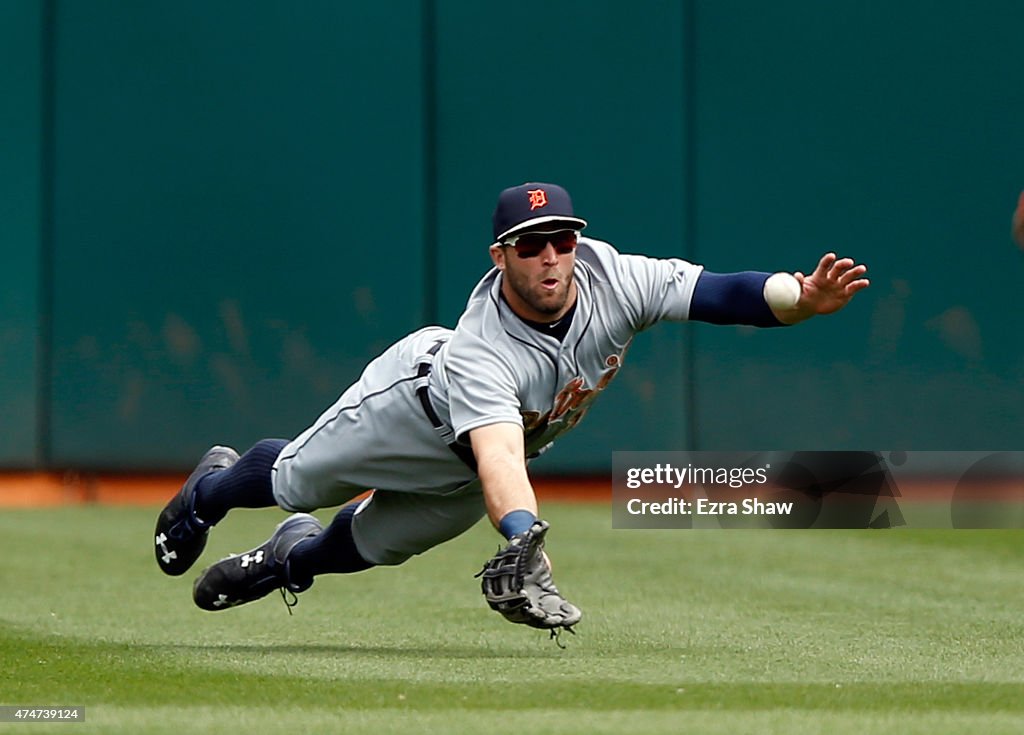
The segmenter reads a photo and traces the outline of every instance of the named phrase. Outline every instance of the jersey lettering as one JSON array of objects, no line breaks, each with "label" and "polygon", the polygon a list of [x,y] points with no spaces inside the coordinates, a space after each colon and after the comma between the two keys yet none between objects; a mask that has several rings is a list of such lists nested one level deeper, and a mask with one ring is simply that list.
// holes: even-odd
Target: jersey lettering
[{"label": "jersey lettering", "polygon": [[521,411],[525,432],[529,438],[545,434],[551,424],[564,420],[564,427],[558,433],[576,426],[600,392],[604,390],[620,369],[622,362],[622,355],[614,354],[607,357],[604,362],[608,369],[603,372],[595,387],[591,389],[585,388],[585,381],[583,377],[575,377],[564,386],[555,397],[552,410],[543,415],[537,411]]}]

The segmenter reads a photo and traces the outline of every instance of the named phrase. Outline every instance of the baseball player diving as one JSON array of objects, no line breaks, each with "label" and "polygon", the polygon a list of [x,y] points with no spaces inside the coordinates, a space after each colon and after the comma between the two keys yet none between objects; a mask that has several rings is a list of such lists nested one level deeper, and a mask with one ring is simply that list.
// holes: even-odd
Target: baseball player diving
[{"label": "baseball player diving", "polygon": [[[262,439],[241,456],[229,447],[213,446],[157,518],[154,555],[162,572],[183,575],[201,556],[210,530],[233,508],[277,507],[295,513],[278,525],[268,540],[250,551],[213,563],[194,580],[193,599],[201,609],[216,611],[257,600],[278,589],[290,604],[319,576],[399,564],[465,532],[485,515],[506,540],[503,548],[486,562],[479,576],[487,603],[511,622],[559,632],[577,625],[583,613],[555,587],[543,543],[550,526],[540,517],[527,462],[575,426],[620,369],[633,336],[663,319],[778,327],[840,310],[868,283],[865,266],[826,253],[810,274],[797,273],[799,298],[791,308],[771,307],[763,294],[768,272],[713,273],[685,260],[622,254],[607,242],[580,236],[588,222],[575,215],[567,190],[549,183],[528,183],[501,191],[493,217],[492,266],[473,290],[456,328],[426,327],[399,340],[371,362],[359,378],[310,427],[293,440]],[[308,511],[342,506],[326,528]]]}]

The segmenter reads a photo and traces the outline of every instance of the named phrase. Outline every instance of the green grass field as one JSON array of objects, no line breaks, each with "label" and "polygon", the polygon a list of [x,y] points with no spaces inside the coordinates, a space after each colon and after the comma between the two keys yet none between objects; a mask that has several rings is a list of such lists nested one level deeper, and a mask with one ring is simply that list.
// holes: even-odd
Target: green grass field
[{"label": "green grass field", "polygon": [[[402,567],[320,578],[290,615],[278,596],[222,613],[203,613],[190,603],[191,573],[179,579],[162,576],[151,555],[152,527],[157,509],[90,507],[0,512],[0,658],[0,705],[85,705],[85,724],[0,724],[0,732],[155,733],[210,732],[553,733],[1021,733],[1024,726],[1024,537],[1019,531],[612,531],[606,506],[549,505],[544,512],[553,525],[548,544],[560,589],[584,609],[584,621],[562,651],[542,632],[511,625],[486,608],[473,575],[500,540],[486,524]],[[235,511],[213,535],[199,566],[262,541],[283,514],[277,511]]]}]

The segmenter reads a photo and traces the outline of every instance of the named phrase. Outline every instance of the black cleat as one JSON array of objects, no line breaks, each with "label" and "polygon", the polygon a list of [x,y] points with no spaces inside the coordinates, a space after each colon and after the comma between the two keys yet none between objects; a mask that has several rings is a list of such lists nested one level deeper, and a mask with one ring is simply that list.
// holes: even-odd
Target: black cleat
[{"label": "black cleat", "polygon": [[293,593],[302,592],[311,586],[312,580],[302,584],[293,582],[289,577],[287,559],[291,551],[300,541],[319,534],[323,529],[319,520],[308,514],[296,513],[278,525],[271,537],[261,545],[241,555],[233,555],[210,566],[197,578],[193,586],[193,597],[196,605],[205,610],[216,611],[239,605],[262,598],[277,589]]},{"label": "black cleat", "polygon": [[155,556],[160,569],[168,575],[177,576],[186,572],[200,556],[206,544],[209,530],[212,524],[204,523],[196,517],[194,511],[196,486],[200,478],[211,472],[229,468],[239,460],[239,454],[229,447],[215,446],[206,452],[182,488],[165,507],[158,517],[155,532]]}]

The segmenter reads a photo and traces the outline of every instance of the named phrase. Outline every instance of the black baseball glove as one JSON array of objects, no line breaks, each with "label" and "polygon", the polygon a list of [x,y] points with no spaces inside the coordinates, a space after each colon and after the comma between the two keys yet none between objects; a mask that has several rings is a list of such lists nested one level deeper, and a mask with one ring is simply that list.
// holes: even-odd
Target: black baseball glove
[{"label": "black baseball glove", "polygon": [[565,599],[554,585],[549,564],[544,552],[544,539],[550,524],[537,519],[528,531],[513,536],[505,547],[496,553],[476,576],[482,577],[481,584],[482,591],[490,607],[501,614],[510,622],[551,630],[553,634],[560,629],[571,630],[582,617],[581,611]]}]

